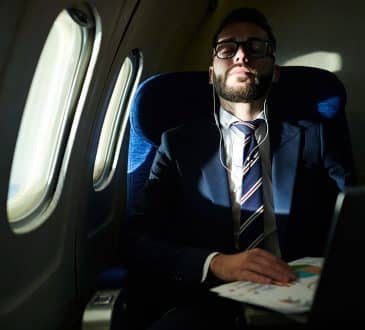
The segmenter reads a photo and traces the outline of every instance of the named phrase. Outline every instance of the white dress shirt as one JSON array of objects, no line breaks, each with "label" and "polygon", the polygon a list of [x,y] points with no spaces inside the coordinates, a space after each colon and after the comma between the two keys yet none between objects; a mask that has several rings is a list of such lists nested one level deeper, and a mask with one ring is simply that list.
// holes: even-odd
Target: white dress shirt
[{"label": "white dress shirt", "polygon": [[[220,148],[224,147],[225,160],[222,156],[221,165],[225,167],[228,177],[233,219],[234,223],[234,243],[238,249],[238,243],[240,223],[240,205],[239,201],[241,196],[243,153],[245,136],[243,132],[236,130],[230,129],[231,124],[240,120],[221,107],[219,116],[221,137]],[[281,256],[279,245],[273,204],[271,171],[270,148],[269,134],[267,134],[267,123],[264,111],[262,111],[257,118],[265,119],[255,131],[255,135],[259,148],[262,165],[263,182],[264,220],[264,232],[265,236],[264,243],[264,248],[276,255]],[[218,252],[209,255],[205,262],[202,277],[202,282],[205,280],[208,273],[210,263],[212,259]]]}]

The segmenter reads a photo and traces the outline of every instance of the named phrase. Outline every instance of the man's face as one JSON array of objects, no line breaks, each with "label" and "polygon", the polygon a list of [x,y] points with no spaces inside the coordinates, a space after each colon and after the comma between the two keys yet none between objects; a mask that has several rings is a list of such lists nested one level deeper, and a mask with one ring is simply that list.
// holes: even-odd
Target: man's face
[{"label": "man's face", "polygon": [[[263,97],[267,92],[271,84],[274,67],[274,62],[273,57],[269,56],[261,57],[257,58],[253,57],[249,57],[247,53],[241,45],[233,57],[225,59],[221,59],[214,55],[212,66],[209,69],[211,80],[219,96],[224,99],[233,102],[243,102],[248,103]],[[218,36],[217,43],[228,40],[232,40],[240,42],[245,41],[251,38],[256,38],[268,40],[268,35],[262,28],[255,24],[247,22],[242,23],[234,23],[225,27]]]}]

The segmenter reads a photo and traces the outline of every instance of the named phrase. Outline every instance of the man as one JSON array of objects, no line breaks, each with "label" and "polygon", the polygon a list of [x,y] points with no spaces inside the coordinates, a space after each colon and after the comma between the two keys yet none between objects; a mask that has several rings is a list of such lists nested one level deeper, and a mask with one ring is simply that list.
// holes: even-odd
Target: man
[{"label": "man", "polygon": [[286,262],[295,258],[322,255],[336,194],[352,182],[352,158],[347,133],[334,134],[331,124],[307,121],[298,124],[285,121],[279,114],[280,109],[267,109],[267,100],[272,82],[279,74],[275,61],[276,40],[266,18],[255,9],[241,8],[230,13],[219,27],[213,41],[213,57],[209,72],[211,82],[219,98],[220,108],[215,110],[215,122],[199,121],[164,132],[145,190],[143,203],[131,224],[128,250],[130,266],[129,304],[131,314],[141,318],[151,321],[160,318],[150,329],[234,329],[241,313],[239,304],[210,295],[207,288],[218,283],[237,280],[249,280],[260,283],[287,283],[295,280],[295,275]]}]

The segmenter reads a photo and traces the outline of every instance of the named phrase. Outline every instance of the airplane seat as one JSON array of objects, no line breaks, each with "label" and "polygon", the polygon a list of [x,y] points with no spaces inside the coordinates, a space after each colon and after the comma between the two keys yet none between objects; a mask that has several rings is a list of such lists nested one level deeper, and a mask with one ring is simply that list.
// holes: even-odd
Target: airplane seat
[{"label": "airplane seat", "polygon": [[[209,79],[207,71],[187,71],[158,74],[151,76],[140,84],[133,99],[130,116],[130,130],[128,160],[127,195],[127,215],[132,215],[145,181],[147,180],[155,153],[160,143],[160,138],[163,131],[204,116],[210,121],[213,117],[213,92]],[[273,83],[269,101],[269,109],[274,106],[275,111],[280,111],[279,115],[289,121],[301,119],[324,120],[331,120],[339,125],[339,129],[347,130],[344,108],[346,101],[346,90],[336,75],[328,71],[318,68],[299,66],[282,66],[280,70],[280,78]],[[121,267],[106,272],[100,276],[101,285],[106,288],[122,286],[124,282],[123,278],[128,277],[128,270]],[[126,329],[123,321],[122,310],[114,310],[115,315],[119,315],[119,320],[109,329]],[[217,111],[219,106],[217,102]]]}]

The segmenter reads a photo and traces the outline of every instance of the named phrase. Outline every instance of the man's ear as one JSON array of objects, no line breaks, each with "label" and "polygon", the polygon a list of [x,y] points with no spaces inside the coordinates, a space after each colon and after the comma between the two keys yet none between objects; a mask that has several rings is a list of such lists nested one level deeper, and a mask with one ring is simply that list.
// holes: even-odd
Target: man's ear
[{"label": "man's ear", "polygon": [[280,75],[280,66],[275,64],[274,66],[272,78],[272,82],[276,83],[277,82],[279,81]]},{"label": "man's ear", "polygon": [[213,68],[211,65],[209,68],[209,84],[213,84]]}]

